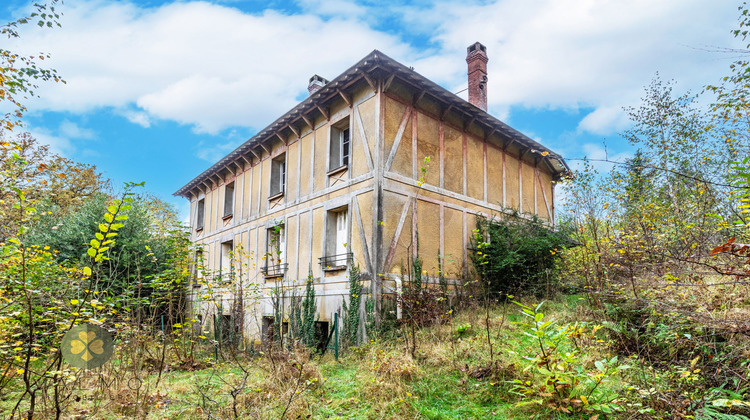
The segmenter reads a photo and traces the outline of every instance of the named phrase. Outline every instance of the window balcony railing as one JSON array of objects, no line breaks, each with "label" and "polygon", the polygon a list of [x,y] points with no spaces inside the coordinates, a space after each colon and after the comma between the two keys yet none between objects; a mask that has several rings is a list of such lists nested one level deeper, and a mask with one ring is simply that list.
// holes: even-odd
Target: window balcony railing
[{"label": "window balcony railing", "polygon": [[283,277],[288,268],[288,263],[282,263],[284,264],[268,265],[260,269],[266,278]]},{"label": "window balcony railing", "polygon": [[319,262],[321,267],[324,271],[332,271],[346,269],[347,266],[353,262],[353,253],[345,253],[334,255],[326,256],[319,258]]}]

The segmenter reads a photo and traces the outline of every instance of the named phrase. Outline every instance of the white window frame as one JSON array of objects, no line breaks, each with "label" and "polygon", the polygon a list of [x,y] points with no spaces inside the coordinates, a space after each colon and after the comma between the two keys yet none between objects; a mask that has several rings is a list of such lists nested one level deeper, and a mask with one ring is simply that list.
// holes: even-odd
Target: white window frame
[{"label": "white window frame", "polygon": [[193,270],[193,277],[194,281],[193,286],[195,288],[201,287],[201,283],[200,283],[203,278],[205,268],[203,248],[196,250],[194,255]]},{"label": "white window frame", "polygon": [[348,167],[351,159],[351,138],[350,119],[347,115],[347,117],[332,125],[330,129],[329,150],[329,172],[337,171],[342,169]]},{"label": "white window frame", "polygon": [[349,210],[347,206],[327,211],[327,220],[324,257],[321,261],[322,268],[327,271],[345,269],[349,260]]},{"label": "white window frame", "polygon": [[[267,229],[266,242],[266,259],[265,263],[266,277],[279,277],[283,276],[286,260],[286,242],[284,224],[271,227]],[[276,267],[276,269],[268,271],[270,267]]]},{"label": "white window frame", "polygon": [[271,171],[270,182],[269,197],[272,198],[283,195],[285,191],[286,173],[286,153],[282,153],[271,160]]},{"label": "white window frame", "polygon": [[233,256],[234,248],[234,244],[232,240],[229,241],[221,242],[220,247],[219,272],[220,272],[223,281],[229,281],[234,271]]},{"label": "white window frame", "polygon": [[202,198],[197,201],[196,208],[196,226],[195,230],[200,231],[204,229],[205,223],[205,198]]},{"label": "white window frame", "polygon": [[224,188],[225,189],[223,214],[223,218],[227,218],[233,216],[234,207],[235,189],[235,182],[233,181],[226,184]]}]

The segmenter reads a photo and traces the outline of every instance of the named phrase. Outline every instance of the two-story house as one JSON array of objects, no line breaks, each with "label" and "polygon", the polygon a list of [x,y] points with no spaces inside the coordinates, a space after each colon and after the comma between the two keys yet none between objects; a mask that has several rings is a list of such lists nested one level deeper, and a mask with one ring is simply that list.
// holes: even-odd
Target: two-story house
[{"label": "two-story house", "polygon": [[[240,282],[259,286],[262,297],[253,309],[262,316],[272,315],[270,294],[279,284],[304,286],[310,269],[314,275],[320,320],[329,321],[348,293],[347,266],[359,265],[367,292],[377,303],[382,293],[394,293],[419,238],[419,252],[426,276],[436,276],[439,269],[450,279],[464,278],[470,265],[467,253],[477,215],[499,215],[511,209],[536,215],[554,225],[554,185],[568,169],[563,158],[487,113],[487,55],[484,45],[476,43],[468,47],[468,102],[376,50],[330,81],[314,75],[309,84],[310,96],[174,193],[190,200],[191,236],[208,268],[217,273],[232,269],[230,255],[241,245],[245,252]],[[257,325],[244,325],[247,334],[257,334]],[[232,302],[222,302],[222,307],[229,308]]]}]

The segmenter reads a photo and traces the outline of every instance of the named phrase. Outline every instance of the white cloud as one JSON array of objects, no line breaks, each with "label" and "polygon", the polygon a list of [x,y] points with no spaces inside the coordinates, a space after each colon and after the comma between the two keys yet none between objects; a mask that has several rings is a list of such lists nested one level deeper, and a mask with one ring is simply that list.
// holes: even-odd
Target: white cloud
[{"label": "white cloud", "polygon": [[438,66],[425,66],[423,74],[445,84],[460,83],[465,76],[465,63],[455,58],[465,56],[467,46],[476,41],[486,44],[488,52],[488,99],[490,107],[517,105],[549,109],[592,107],[596,110],[584,119],[579,128],[596,134],[609,133],[621,128],[624,120],[616,113],[622,106],[636,103],[657,70],[666,79],[675,78],[684,86],[698,92],[705,83],[716,83],[728,70],[728,65],[735,57],[705,51],[704,46],[737,46],[729,31],[736,25],[737,5],[727,0],[712,2],[697,0],[637,0],[625,2],[592,0],[501,0],[489,3],[481,2],[469,3],[441,2],[426,11],[413,8],[406,18],[442,48],[437,57],[424,58],[425,63],[442,63]]},{"label": "white cloud", "polygon": [[297,0],[297,3],[308,13],[325,16],[359,17],[364,16],[367,12],[367,8],[363,6],[358,5],[354,2],[345,0]]},{"label": "white cloud", "polygon": [[[183,1],[149,9],[127,1],[83,0],[65,3],[62,29],[26,32],[22,38],[24,50],[52,52],[51,64],[67,80],[67,84],[43,85],[38,91],[44,99],[33,104],[33,109],[81,113],[108,106],[146,128],[156,119],[167,119],[193,126],[197,132],[215,133],[229,126],[262,128],[289,109],[305,91],[307,78],[316,73],[331,79],[376,48],[455,92],[466,87],[466,47],[477,40],[487,45],[489,57],[489,108],[506,116],[511,106],[542,108],[595,108],[579,125],[579,130],[602,135],[620,129],[623,123],[618,108],[636,103],[655,71],[697,91],[705,83],[718,81],[732,58],[701,51],[705,45],[734,46],[729,30],[736,24],[736,5],[730,1],[708,2],[700,0],[636,0],[625,2],[610,0],[505,0],[462,3],[447,1],[411,6],[392,5],[385,11],[371,0],[358,2],[297,0],[303,11],[292,14],[269,10],[254,15],[232,7],[204,2]],[[430,41],[429,47],[418,49],[404,41],[415,34]]]},{"label": "white cloud", "polygon": [[199,158],[211,163],[216,162],[240,145],[243,140],[233,140],[222,144],[211,143],[206,145],[204,141],[200,143],[196,155]]},{"label": "white cloud", "polygon": [[128,110],[120,112],[122,115],[132,123],[139,125],[145,128],[149,128],[151,125],[151,119],[148,113]]},{"label": "white cloud", "polygon": [[67,138],[76,139],[94,139],[96,135],[93,130],[81,127],[77,124],[68,120],[64,120],[59,126],[59,130],[62,135]]},{"label": "white cloud", "polygon": [[594,134],[605,135],[612,134],[628,127],[630,122],[626,113],[621,106],[612,106],[602,105],[584,117],[580,122],[578,126],[578,131],[586,131]]},{"label": "white cloud", "polygon": [[39,143],[49,145],[52,152],[59,155],[70,158],[78,158],[84,155],[91,155],[92,151],[81,147],[81,140],[94,140],[98,137],[95,131],[81,126],[66,119],[61,122],[57,128],[53,128],[38,126],[30,126],[24,127]]},{"label": "white cloud", "polygon": [[69,138],[59,135],[47,129],[40,127],[27,127],[29,133],[41,144],[49,145],[50,151],[56,154],[67,157],[73,156],[76,150]]},{"label": "white cloud", "polygon": [[[288,15],[273,11],[252,15],[233,8],[202,2],[179,2],[155,8],[142,8],[132,3],[97,0],[82,0],[65,4],[62,28],[45,31],[30,31],[22,36],[22,50],[51,52],[53,59],[45,62],[58,70],[68,83],[41,86],[39,90],[42,100],[38,100],[29,108],[83,113],[101,107],[113,107],[138,124],[147,125],[154,118],[168,119],[195,126],[197,131],[212,133],[233,125],[261,128],[295,105],[295,97],[306,91],[308,78],[315,72],[331,79],[376,48],[404,57],[409,48],[394,36],[373,30],[369,26],[350,19],[333,18],[325,20],[313,15]],[[129,110],[135,104],[142,115]]]}]

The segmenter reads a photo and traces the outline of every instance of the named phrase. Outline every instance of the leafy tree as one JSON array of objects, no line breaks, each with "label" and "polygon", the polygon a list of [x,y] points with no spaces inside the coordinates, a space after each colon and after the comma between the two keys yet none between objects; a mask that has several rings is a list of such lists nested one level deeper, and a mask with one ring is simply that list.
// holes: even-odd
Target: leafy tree
[{"label": "leafy tree", "polygon": [[[748,206],[750,171],[750,64],[746,59],[732,63],[731,72],[719,86],[707,86],[706,93],[716,95],[714,104],[708,109],[696,105],[694,96],[674,94],[671,83],[654,82],[647,88],[641,106],[628,109],[634,127],[622,136],[641,148],[635,157],[606,177],[597,178],[589,168],[577,174],[572,183],[574,215],[570,220],[580,246],[566,251],[564,259],[570,274],[581,276],[592,303],[606,311],[601,314],[608,317],[607,328],[624,353],[646,355],[655,373],[633,387],[653,387],[652,379],[661,377],[672,398],[708,402],[716,397],[716,389],[727,389],[737,400],[747,400],[748,375],[737,375],[747,366],[746,339],[735,339],[737,331],[750,331],[747,316],[733,312],[747,309],[750,244]],[[749,33],[750,13],[743,3],[736,36],[745,39]],[[647,410],[659,415],[658,401],[667,395],[661,391],[643,400],[643,404],[656,403]],[[581,203],[591,203],[590,212],[581,212]],[[686,408],[685,415],[693,414],[701,405]]]},{"label": "leafy tree", "polygon": [[[10,417],[24,409],[26,418],[33,418],[40,394],[52,389],[57,419],[61,416],[60,400],[69,398],[70,392],[60,390],[65,378],[61,372],[62,358],[59,349],[60,341],[65,332],[83,320],[101,325],[111,316],[117,314],[112,297],[100,286],[98,273],[102,263],[108,260],[107,251],[113,248],[127,215],[122,214],[129,209],[132,199],[127,187],[122,199],[112,200],[86,248],[87,260],[77,268],[65,267],[57,263],[49,246],[34,246],[29,241],[29,225],[38,218],[37,211],[26,198],[23,189],[16,187],[11,179],[2,189],[11,191],[18,229],[9,236],[6,242],[0,243],[0,295],[4,309],[0,318],[0,369],[5,372],[0,383],[0,398],[6,400],[4,389],[14,381],[22,384]],[[10,162],[20,166],[29,164],[16,155]]]},{"label": "leafy tree", "polygon": [[566,253],[567,264],[584,282],[589,291],[592,303],[598,304],[598,294],[607,289],[612,282],[624,281],[634,298],[642,298],[642,279],[663,271],[677,261],[695,261],[706,256],[720,237],[721,222],[713,215],[729,215],[734,205],[728,180],[728,150],[715,140],[715,132],[706,114],[695,105],[693,96],[688,94],[676,95],[673,91],[673,83],[664,83],[657,78],[647,87],[640,106],[627,108],[634,127],[623,133],[623,137],[640,147],[634,157],[612,171],[608,176],[600,177],[588,166],[577,172],[571,183],[569,202],[573,215],[569,221],[577,243],[583,246]]},{"label": "leafy tree", "polygon": [[[142,311],[131,311],[141,303],[152,313],[161,311],[170,315],[182,313],[189,266],[186,233],[177,226],[175,210],[160,200],[143,195],[135,205],[130,189],[136,185],[127,184],[120,199],[103,192],[107,184],[93,167],[55,155],[26,133],[13,137],[11,131],[20,125],[26,99],[33,96],[37,81],[61,81],[54,70],[42,69],[36,62],[49,56],[43,55],[24,57],[0,47],[0,103],[10,110],[0,119],[0,373],[0,400],[16,400],[6,412],[12,418],[33,418],[41,412],[47,417],[63,418],[80,373],[63,366],[59,343],[64,333],[77,324],[85,322],[110,328],[120,321],[119,326],[138,325],[129,331],[119,330],[128,345],[144,345],[144,337],[133,338],[133,334],[141,334]],[[58,24],[59,15],[55,9],[58,0],[35,5],[32,14],[0,27],[0,34],[13,38],[19,37],[19,28],[33,20],[40,26],[50,27]],[[144,365],[142,358],[121,361],[120,367]],[[174,323],[172,340],[164,341],[162,349],[166,350],[168,343],[182,343],[174,334],[181,326]],[[181,354],[192,354],[192,346],[185,345]],[[151,293],[152,300],[138,299]],[[134,289],[146,292],[136,295]]]},{"label": "leafy tree", "polygon": [[[0,48],[0,103],[7,101],[12,105],[12,110],[5,113],[2,119],[0,129],[11,131],[21,124],[21,119],[26,108],[23,102],[31,96],[35,96],[36,82],[45,81],[65,82],[58,75],[56,70],[44,68],[37,64],[37,60],[42,61],[50,56],[42,54],[27,56],[20,55],[12,51]],[[28,15],[0,26],[0,35],[11,39],[20,37],[19,31],[22,26],[35,21],[38,26],[51,28],[59,25],[60,15],[56,9],[59,0],[50,0],[46,2],[34,3],[33,7],[34,11]]]},{"label": "leafy tree", "polygon": [[[0,131],[0,183],[7,184],[11,182],[24,192],[25,198],[34,204],[40,213],[54,213],[58,217],[65,216],[78,209],[99,191],[107,187],[109,183],[96,171],[96,167],[76,162],[51,152],[48,145],[39,144],[35,138],[28,133],[22,133],[13,137]],[[6,237],[17,229],[17,210],[13,209],[12,191],[6,190],[0,194],[0,238]],[[14,159],[22,159],[25,165],[17,165]]]},{"label": "leafy tree", "polygon": [[[722,83],[707,86],[706,90],[717,96],[711,108],[712,122],[720,132],[719,138],[731,153],[731,157],[738,160],[750,153],[750,99],[750,63],[746,58],[735,62],[730,65],[730,74],[722,79]],[[733,35],[743,41],[748,41],[750,22],[750,11],[745,3],[739,6],[740,14],[738,20],[738,27],[732,31]],[[733,53],[739,52],[745,57],[750,51],[750,43],[747,43],[744,50],[737,51],[733,49]]]},{"label": "leafy tree", "polygon": [[[113,294],[120,294],[128,290],[143,297],[151,294],[150,279],[160,273],[163,268],[161,265],[170,252],[170,242],[179,224],[175,210],[172,206],[155,197],[147,196],[136,196],[130,210],[128,223],[121,229],[118,240],[118,247],[110,252],[105,268],[101,273],[101,281]],[[112,199],[109,195],[100,192],[89,199],[79,210],[66,215],[43,215],[32,230],[29,241],[40,246],[46,245],[57,251],[57,259],[61,264],[74,265],[85,260],[88,247],[88,241],[97,230],[101,217],[101,210],[109,205]]]},{"label": "leafy tree", "polygon": [[650,168],[651,162],[649,158],[639,148],[636,152],[633,158],[626,160],[625,165],[625,173],[621,176],[616,175],[615,180],[624,182],[623,199],[624,215],[626,219],[635,219],[642,209],[647,198],[653,190],[654,186],[654,170]]},{"label": "leafy tree", "polygon": [[[639,167],[648,170],[651,189],[639,197],[640,203],[635,212],[628,213],[635,225],[641,227],[638,233],[658,247],[655,252],[676,255],[685,255],[702,247],[713,239],[714,221],[704,216],[708,213],[724,212],[726,208],[725,193],[721,186],[726,184],[727,151],[715,142],[708,119],[694,104],[694,98],[688,94],[674,95],[672,83],[663,83],[657,78],[647,88],[642,104],[636,108],[627,108],[634,127],[623,134],[632,143],[643,147],[635,159],[640,159]],[[624,185],[614,182],[613,189],[618,195],[628,195],[628,189],[643,181],[643,173],[630,170]]]}]

